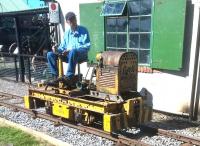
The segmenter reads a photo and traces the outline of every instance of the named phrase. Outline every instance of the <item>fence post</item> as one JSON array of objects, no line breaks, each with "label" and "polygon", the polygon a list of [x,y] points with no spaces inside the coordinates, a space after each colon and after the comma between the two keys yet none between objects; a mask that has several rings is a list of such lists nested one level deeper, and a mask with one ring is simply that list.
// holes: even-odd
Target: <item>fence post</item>
[{"label": "fence post", "polygon": [[14,55],[14,59],[15,67],[16,81],[18,82],[19,78],[18,80],[19,77],[17,63],[17,57],[18,56]]},{"label": "fence post", "polygon": [[31,73],[30,66],[31,68],[30,63],[30,58],[28,56],[28,77],[30,85],[31,83]]},{"label": "fence post", "polygon": [[24,73],[25,75],[24,60],[23,56],[21,56],[22,52],[20,38],[20,31],[18,30],[19,28],[19,24],[20,26],[19,21],[17,17],[14,18],[15,28],[16,39],[18,50],[19,48],[19,62],[20,74],[20,78],[23,83],[25,80]]}]

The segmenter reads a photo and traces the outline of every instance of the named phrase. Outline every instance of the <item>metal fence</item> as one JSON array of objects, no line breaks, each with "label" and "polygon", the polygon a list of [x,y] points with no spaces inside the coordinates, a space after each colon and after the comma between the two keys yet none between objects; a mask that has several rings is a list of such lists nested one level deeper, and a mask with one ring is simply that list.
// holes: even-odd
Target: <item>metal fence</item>
[{"label": "metal fence", "polygon": [[7,79],[5,80],[20,81],[25,81],[23,82],[34,84],[43,80],[47,80],[52,78],[51,77],[50,71],[48,67],[46,58],[41,56],[25,55],[19,55],[0,52],[0,78]]}]

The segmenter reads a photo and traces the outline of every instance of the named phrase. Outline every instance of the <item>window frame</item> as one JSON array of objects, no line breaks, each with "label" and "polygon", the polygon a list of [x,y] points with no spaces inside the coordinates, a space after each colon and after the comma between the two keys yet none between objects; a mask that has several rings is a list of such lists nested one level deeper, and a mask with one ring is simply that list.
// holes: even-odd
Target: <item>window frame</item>
[{"label": "window frame", "polygon": [[[128,7],[129,2],[133,2],[133,0],[129,1],[127,1],[126,6],[127,11],[127,15],[115,16],[106,16],[105,23],[105,37],[106,37],[105,42],[105,46],[106,50],[112,50],[129,51],[138,51],[136,52],[143,51],[149,51],[148,56],[149,54],[149,60],[145,63],[139,63],[140,66],[151,66],[151,53],[152,47],[151,49],[152,33],[152,24],[153,4],[154,0],[152,0],[151,5],[151,13],[146,15],[139,15],[141,14],[134,16],[130,16],[128,10],[129,5]],[[125,32],[107,32],[107,20],[110,19],[115,19],[122,18],[126,18],[127,20],[127,31]],[[108,35],[111,34],[116,34],[116,36],[120,34],[126,34],[126,47],[124,48],[118,47],[117,44],[117,37],[116,40],[116,47],[112,47],[108,46]],[[148,32],[140,32],[141,25],[141,21],[140,19],[145,17],[149,17],[151,22],[150,23],[150,31]],[[133,18],[139,18],[139,31],[137,32],[131,32],[130,29],[130,19]],[[140,39],[142,34],[146,34],[150,36],[149,39],[149,45],[148,49],[146,48],[140,48],[140,43],[141,43]],[[130,47],[130,39],[132,34],[137,34],[138,36],[138,48],[136,48]],[[138,52],[138,60],[140,59],[139,54]],[[141,4],[141,0],[139,0],[139,3]],[[141,5],[140,5],[140,9],[141,9]]]},{"label": "window frame", "polygon": [[[105,1],[103,4],[101,14],[100,12],[100,16],[118,16],[122,15],[127,4],[127,1]],[[123,6],[120,13],[113,13],[113,12],[109,14],[110,13],[106,14],[105,14],[104,10],[106,10],[103,8],[106,8],[107,3],[108,4],[117,4],[118,3],[123,3]]]}]

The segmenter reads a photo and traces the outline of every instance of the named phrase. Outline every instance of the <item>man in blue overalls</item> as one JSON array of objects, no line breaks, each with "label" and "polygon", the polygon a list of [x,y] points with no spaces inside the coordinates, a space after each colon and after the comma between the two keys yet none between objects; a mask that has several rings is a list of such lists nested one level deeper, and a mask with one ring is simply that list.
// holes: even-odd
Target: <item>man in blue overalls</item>
[{"label": "man in blue overalls", "polygon": [[[70,29],[66,31],[65,32],[63,41],[62,41],[57,50],[60,53],[64,56],[64,61],[68,63],[67,73],[65,73],[65,77],[70,80],[71,79],[73,78],[75,73],[75,69],[77,62],[80,62],[87,61],[88,53],[88,52],[90,48],[90,41],[89,34],[86,28],[82,26],[77,25],[77,21],[76,16],[73,12],[68,12],[65,17],[66,21],[66,22],[70,27]],[[52,51],[47,53],[47,58],[50,69],[54,79],[58,77],[58,72],[57,61],[58,57],[55,52],[56,52],[56,48],[54,47],[52,47]]]}]

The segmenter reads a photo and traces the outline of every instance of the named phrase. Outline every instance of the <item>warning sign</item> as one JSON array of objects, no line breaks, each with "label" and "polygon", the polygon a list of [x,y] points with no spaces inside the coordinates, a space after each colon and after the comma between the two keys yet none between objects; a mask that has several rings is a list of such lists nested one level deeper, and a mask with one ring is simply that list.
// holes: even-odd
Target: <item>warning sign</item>
[{"label": "warning sign", "polygon": [[50,2],[49,5],[49,13],[50,23],[60,23],[59,8],[59,4],[57,3]]}]

